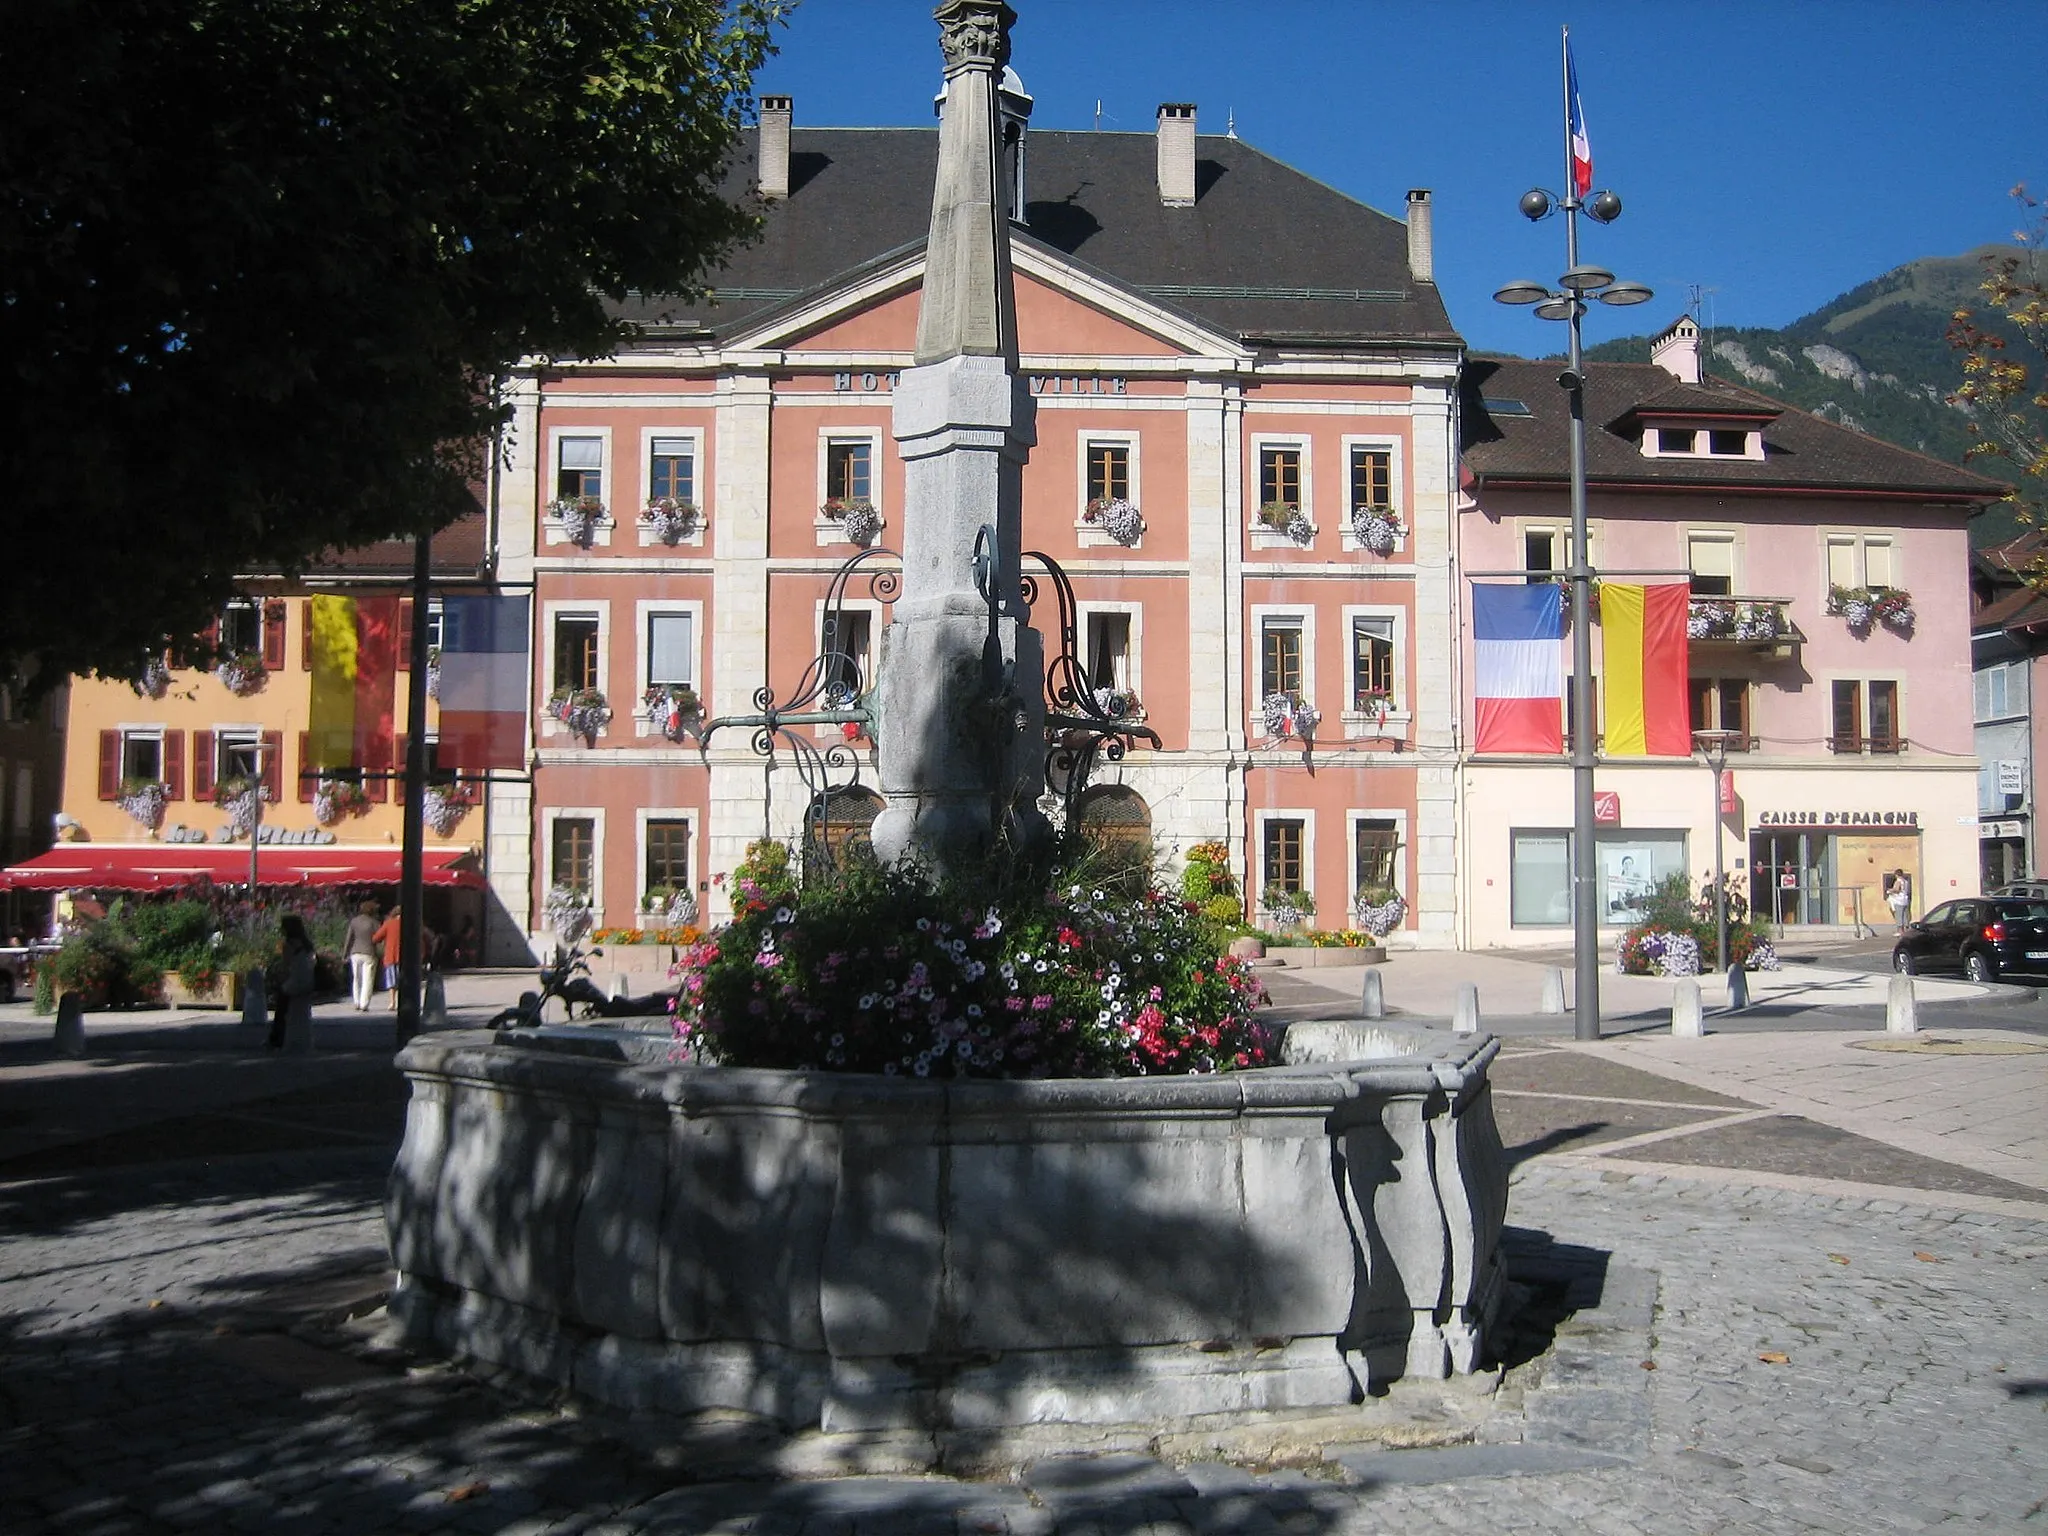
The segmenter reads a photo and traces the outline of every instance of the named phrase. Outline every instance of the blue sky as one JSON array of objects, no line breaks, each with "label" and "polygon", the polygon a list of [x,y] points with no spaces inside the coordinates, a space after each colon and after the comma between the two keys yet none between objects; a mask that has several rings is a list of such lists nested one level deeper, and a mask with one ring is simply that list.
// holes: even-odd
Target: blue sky
[{"label": "blue sky", "polygon": [[[1782,325],[1904,261],[2011,239],[2018,215],[2006,193],[2018,181],[2048,193],[2048,96],[2038,73],[2048,54],[2048,0],[1576,0],[1564,5],[1493,0],[1016,0],[1013,64],[1035,99],[1034,125],[1066,129],[1102,128],[1150,132],[1160,101],[1196,101],[1201,133],[1223,133],[1232,114],[1242,140],[1375,207],[1398,216],[1410,186],[1435,191],[1437,275],[1453,319],[1473,347],[1534,355],[1563,347],[1562,328],[1492,303],[1490,293],[1512,277],[1553,280],[1565,264],[1562,220],[1530,225],[1515,210],[1524,189],[1562,183],[1559,26],[1571,26],[1597,181],[1624,197],[1624,216],[1606,229],[1583,220],[1582,257],[1655,288],[1658,297],[1638,311],[1596,311],[1587,322],[1588,342],[1662,327],[1703,288],[1702,319],[1717,326]],[[802,0],[756,90],[794,95],[798,126],[929,125],[941,67],[929,0]]]}]

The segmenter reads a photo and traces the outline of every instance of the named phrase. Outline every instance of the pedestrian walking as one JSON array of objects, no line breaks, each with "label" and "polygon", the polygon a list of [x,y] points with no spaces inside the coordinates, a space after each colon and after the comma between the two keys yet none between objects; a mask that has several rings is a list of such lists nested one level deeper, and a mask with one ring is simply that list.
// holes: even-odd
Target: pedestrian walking
[{"label": "pedestrian walking", "polygon": [[1893,914],[1899,933],[1904,934],[1911,906],[1911,880],[1903,869],[1896,869],[1885,879],[1885,899]]},{"label": "pedestrian walking", "polygon": [[344,949],[350,972],[352,1000],[356,1011],[368,1011],[375,991],[380,954],[376,935],[379,928],[378,907],[375,901],[364,901],[348,925]]},{"label": "pedestrian walking", "polygon": [[400,966],[402,951],[400,908],[395,906],[390,909],[383,923],[377,928],[373,937],[381,947],[384,970],[384,985],[390,997],[389,1009],[396,1011]]},{"label": "pedestrian walking", "polygon": [[281,974],[275,995],[272,1021],[267,1043],[268,1048],[279,1049],[285,1044],[287,1019],[294,1000],[302,998],[310,1000],[316,988],[315,950],[301,918],[295,914],[287,914],[279,921],[282,944]]}]

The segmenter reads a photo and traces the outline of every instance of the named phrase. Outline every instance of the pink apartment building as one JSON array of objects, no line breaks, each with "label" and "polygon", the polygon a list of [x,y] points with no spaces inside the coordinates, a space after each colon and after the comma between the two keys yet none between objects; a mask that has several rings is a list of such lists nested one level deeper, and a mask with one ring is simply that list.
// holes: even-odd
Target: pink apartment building
[{"label": "pink apartment building", "polygon": [[[1030,100],[1007,75],[1008,165],[1021,363],[1037,402],[1037,443],[1023,472],[1025,544],[1064,566],[1077,596],[1076,651],[1092,688],[1117,694],[1161,739],[1100,770],[1072,813],[1173,855],[1202,840],[1226,841],[1247,891],[1309,892],[1321,927],[1346,927],[1360,885],[1393,884],[1411,904],[1401,944],[1452,943],[1458,776],[1452,566],[1453,415],[1462,351],[1432,279],[1428,193],[1411,193],[1404,221],[1349,200],[1232,137],[1197,136],[1193,106],[1162,105],[1156,134],[1027,131]],[[599,924],[631,924],[650,888],[693,889],[708,920],[724,913],[718,879],[764,831],[799,843],[820,809],[783,752],[768,766],[738,729],[678,743],[639,706],[651,689],[715,718],[751,714],[763,685],[786,701],[825,644],[823,604],[834,570],[864,546],[901,547],[903,472],[890,429],[894,378],[911,360],[937,142],[933,130],[794,128],[788,98],[769,98],[733,190],[756,182],[766,203],[765,235],[713,276],[712,303],[637,301],[645,336],[613,359],[537,365],[517,379],[497,495],[501,579],[535,588],[533,784],[494,787],[490,873],[502,902],[536,929],[551,885],[588,892]],[[890,605],[856,581],[832,648],[853,658],[849,687],[869,685]],[[837,837],[880,808],[862,740],[828,803]],[[612,718],[588,736],[548,717],[550,699],[580,689],[602,694]],[[660,530],[642,521],[643,508],[665,499],[694,509]],[[1034,622],[1057,648],[1051,587],[1042,583]],[[798,727],[822,748],[845,737],[827,725]]]},{"label": "pink apartment building", "polygon": [[[1603,910],[1616,925],[1631,920],[1649,883],[1682,870],[1697,884],[1714,869],[1714,841],[1763,914],[1789,925],[1883,926],[1882,876],[1903,868],[1913,883],[1915,912],[1978,885],[1978,762],[1972,727],[1968,520],[2003,491],[2000,485],[1702,374],[1698,326],[1683,318],[1652,342],[1652,362],[1589,364],[1586,392],[1591,563],[1611,581],[1691,580],[1690,705],[1694,730],[1726,732],[1728,775],[1718,783],[1706,760],[1602,757],[1595,780],[1602,814],[1596,855]],[[1459,557],[1466,573],[1528,572],[1532,581],[1569,564],[1567,401],[1554,363],[1475,359],[1467,366],[1460,421],[1466,479],[1458,516]],[[1458,821],[1459,942],[1470,946],[1555,944],[1570,925],[1571,770],[1567,759],[1468,755]],[[1464,626],[1460,657],[1469,676],[1472,638]]]}]

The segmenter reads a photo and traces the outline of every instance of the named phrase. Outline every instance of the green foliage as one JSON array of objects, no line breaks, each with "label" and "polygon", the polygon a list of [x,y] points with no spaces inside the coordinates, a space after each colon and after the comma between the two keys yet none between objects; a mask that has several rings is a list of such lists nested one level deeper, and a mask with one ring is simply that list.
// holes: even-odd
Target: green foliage
[{"label": "green foliage", "polygon": [[55,1012],[57,991],[53,967],[46,961],[37,965],[33,983],[33,1011],[39,1015],[49,1015]]},{"label": "green foliage", "polygon": [[0,136],[0,340],[12,378],[0,432],[0,481],[9,488],[11,596],[0,615],[0,665],[37,659],[48,679],[95,668],[123,678],[167,637],[195,637],[244,571],[299,568],[326,550],[443,526],[469,506],[481,445],[503,416],[494,381],[522,356],[607,356],[632,330],[609,299],[695,291],[714,260],[755,228],[753,215],[720,196],[723,173],[781,8],[777,0],[582,0],[490,5],[423,0],[329,0],[321,5],[230,0],[54,0],[8,11],[4,60],[9,131]]}]

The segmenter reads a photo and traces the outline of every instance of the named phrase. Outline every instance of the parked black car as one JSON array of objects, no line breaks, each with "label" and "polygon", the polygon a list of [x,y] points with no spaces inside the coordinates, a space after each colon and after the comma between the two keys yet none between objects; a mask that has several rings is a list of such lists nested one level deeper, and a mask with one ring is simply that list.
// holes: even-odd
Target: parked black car
[{"label": "parked black car", "polygon": [[1959,972],[1972,981],[1989,982],[2006,973],[2048,974],[2048,898],[1976,897],[1942,903],[1907,925],[1893,952],[1894,970],[1909,974],[1940,971]]}]

